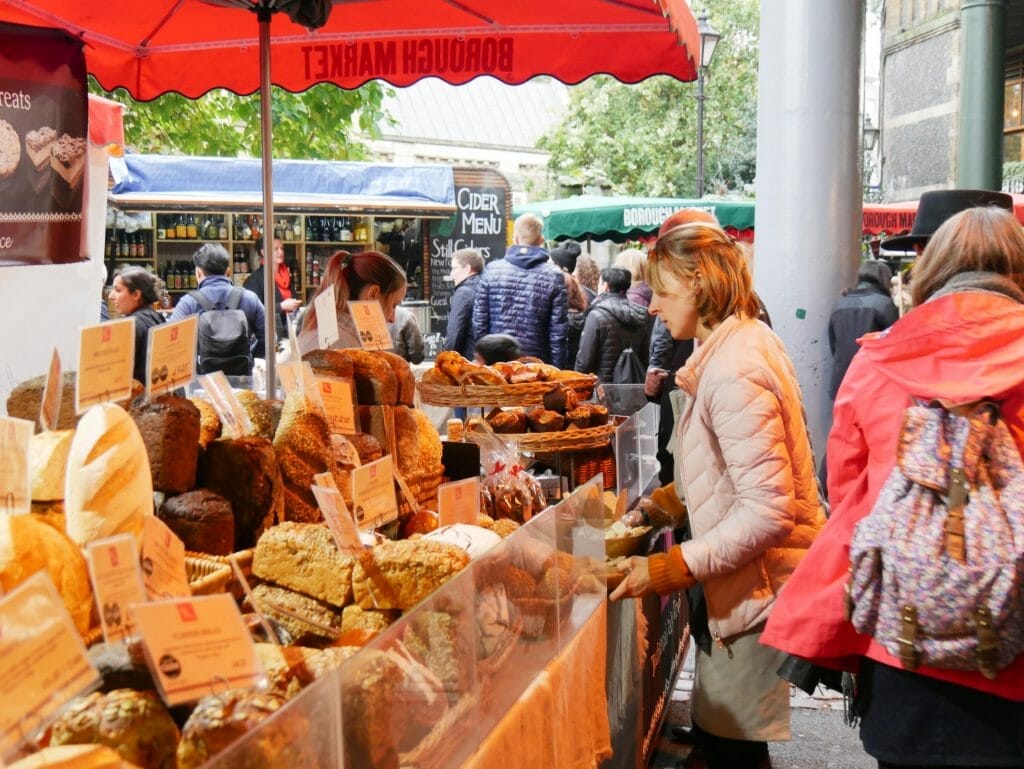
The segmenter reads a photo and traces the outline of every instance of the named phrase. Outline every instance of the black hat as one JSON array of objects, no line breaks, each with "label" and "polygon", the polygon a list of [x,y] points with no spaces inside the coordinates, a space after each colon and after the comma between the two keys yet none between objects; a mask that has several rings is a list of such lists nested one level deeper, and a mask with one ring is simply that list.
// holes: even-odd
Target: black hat
[{"label": "black hat", "polygon": [[572,241],[568,241],[551,250],[550,257],[557,265],[570,273],[574,271],[577,260],[581,253],[581,246],[577,243]]},{"label": "black hat", "polygon": [[925,246],[930,238],[945,221],[954,215],[969,208],[995,206],[1013,212],[1013,197],[1006,193],[984,190],[934,190],[922,194],[912,229],[909,234],[882,241],[881,248],[891,251],[912,251],[915,245]]}]

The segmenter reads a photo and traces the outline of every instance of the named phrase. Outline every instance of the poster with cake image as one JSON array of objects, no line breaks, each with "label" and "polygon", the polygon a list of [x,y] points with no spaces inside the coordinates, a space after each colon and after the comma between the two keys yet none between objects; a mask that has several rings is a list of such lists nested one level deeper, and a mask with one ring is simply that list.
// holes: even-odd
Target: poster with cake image
[{"label": "poster with cake image", "polygon": [[0,23],[0,266],[63,263],[82,261],[83,205],[87,158],[88,112],[85,61],[81,42],[62,31]]}]

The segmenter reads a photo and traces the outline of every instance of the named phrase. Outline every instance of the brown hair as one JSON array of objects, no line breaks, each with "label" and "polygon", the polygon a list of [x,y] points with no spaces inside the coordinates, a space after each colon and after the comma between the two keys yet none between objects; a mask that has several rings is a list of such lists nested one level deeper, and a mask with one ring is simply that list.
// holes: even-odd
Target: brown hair
[{"label": "brown hair", "polygon": [[160,300],[160,296],[156,277],[142,266],[127,266],[119,269],[115,272],[114,277],[119,277],[126,289],[130,292],[139,291],[141,295],[140,309],[151,307]]},{"label": "brown hair", "polygon": [[752,287],[751,275],[744,255],[733,239],[715,224],[695,221],[672,227],[660,235],[648,257],[648,279],[653,291],[663,295],[670,294],[665,278],[670,275],[678,281],[693,281],[699,316],[708,325],[718,324],[733,314],[748,318],[758,318],[760,305]]},{"label": "brown hair", "polygon": [[944,222],[930,239],[923,253],[914,264],[911,286],[912,303],[915,307],[925,302],[954,276],[966,272],[978,271],[996,273],[1012,279],[1019,287],[1024,288],[1024,230],[1011,213],[999,207],[975,207],[960,212]]},{"label": "brown hair", "polygon": [[[387,255],[376,251],[365,251],[354,254],[344,251],[338,251],[329,258],[320,284],[310,301],[310,306],[328,286],[334,286],[336,311],[340,314],[345,310],[348,300],[357,298],[364,287],[375,285],[379,287],[382,297],[390,294],[407,285],[405,273],[401,266]],[[303,328],[317,329],[316,312],[307,312],[304,317]]]},{"label": "brown hair", "polygon": [[577,259],[576,267],[573,273],[582,286],[596,292],[600,275],[600,270],[597,263],[593,258],[586,254],[581,254]]}]

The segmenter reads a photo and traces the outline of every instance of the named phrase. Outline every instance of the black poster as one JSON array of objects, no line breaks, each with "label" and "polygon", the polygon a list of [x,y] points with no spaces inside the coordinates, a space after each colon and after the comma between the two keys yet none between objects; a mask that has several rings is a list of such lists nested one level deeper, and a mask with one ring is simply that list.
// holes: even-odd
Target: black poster
[{"label": "black poster", "polygon": [[460,183],[456,174],[455,192],[457,211],[450,219],[431,221],[429,230],[428,251],[430,275],[430,300],[432,311],[432,331],[444,334],[446,330],[450,300],[454,285],[444,279],[451,271],[451,254],[463,248],[476,248],[486,262],[502,257],[506,249],[507,231],[508,183],[499,173],[492,172],[493,181],[487,180],[477,183]]},{"label": "black poster", "polygon": [[83,194],[87,160],[87,105],[86,72],[82,43],[63,31],[0,23],[0,266],[83,261],[82,244]]}]

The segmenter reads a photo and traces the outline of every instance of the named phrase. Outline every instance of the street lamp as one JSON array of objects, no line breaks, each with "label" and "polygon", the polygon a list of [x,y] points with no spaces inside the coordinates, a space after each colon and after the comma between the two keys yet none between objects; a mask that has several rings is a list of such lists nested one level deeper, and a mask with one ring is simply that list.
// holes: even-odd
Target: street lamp
[{"label": "street lamp", "polygon": [[866,152],[873,152],[880,133],[880,129],[873,126],[870,116],[865,116],[864,125],[862,131],[863,147]]},{"label": "street lamp", "polygon": [[704,194],[704,170],[703,166],[704,158],[703,135],[704,101],[704,71],[709,67],[716,47],[722,35],[709,25],[706,11],[702,11],[698,21],[698,29],[700,40],[700,60],[698,66],[697,91],[698,112],[697,121],[697,198],[702,198]]}]

